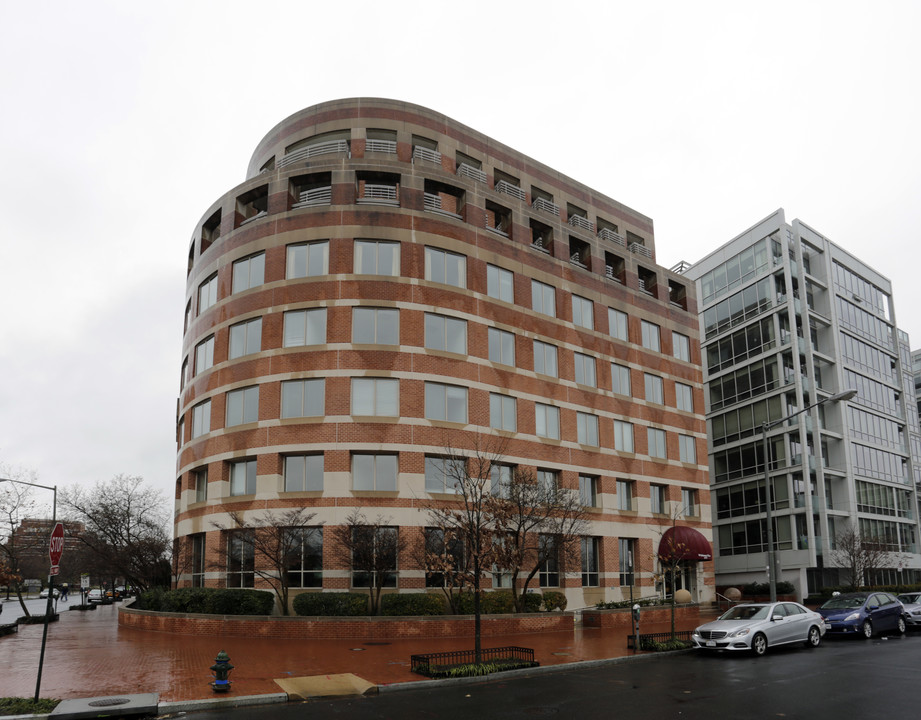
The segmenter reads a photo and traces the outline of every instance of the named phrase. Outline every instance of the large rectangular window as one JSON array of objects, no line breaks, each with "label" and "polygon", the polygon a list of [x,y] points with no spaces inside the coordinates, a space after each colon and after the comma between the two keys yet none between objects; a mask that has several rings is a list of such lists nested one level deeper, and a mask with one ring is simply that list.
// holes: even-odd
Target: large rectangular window
[{"label": "large rectangular window", "polygon": [[583,506],[590,507],[597,507],[597,494],[598,478],[594,476],[581,474],[579,476],[579,487],[580,501]]},{"label": "large rectangular window", "polygon": [[322,588],[323,560],[323,527],[312,527],[310,528],[285,528],[285,545],[290,549],[286,571],[288,586],[295,588]]},{"label": "large rectangular window", "polygon": [[260,352],[261,346],[262,318],[257,318],[230,326],[229,339],[229,360]]},{"label": "large rectangular window", "polygon": [[673,355],[675,358],[690,362],[690,338],[686,335],[673,331],[672,333]]},{"label": "large rectangular window", "polygon": [[237,261],[233,263],[232,281],[232,293],[238,293],[264,284],[265,253],[263,252]]},{"label": "large rectangular window", "polygon": [[684,411],[693,412],[694,408],[693,399],[693,390],[691,386],[678,382],[675,383],[676,393],[676,403],[677,409]]},{"label": "large rectangular window", "polygon": [[[366,526],[353,528],[353,546],[357,549],[353,552],[352,587],[376,587],[393,588],[397,587],[398,539],[398,527],[376,527]],[[356,569],[356,564],[360,568],[378,568],[372,571],[365,569]]]},{"label": "large rectangular window", "polygon": [[557,347],[538,340],[533,340],[534,372],[554,377],[558,377]]},{"label": "large rectangular window", "polygon": [[535,403],[535,423],[537,436],[560,440],[559,408],[541,403]]},{"label": "large rectangular window", "polygon": [[367,454],[353,453],[352,458],[352,489],[359,491],[397,491],[398,456],[394,454]]},{"label": "large rectangular window", "polygon": [[193,472],[193,477],[195,493],[195,502],[205,502],[207,499],[208,477],[208,471],[206,467]]},{"label": "large rectangular window", "polygon": [[424,330],[425,348],[461,354],[467,354],[467,321],[434,313],[425,313]]},{"label": "large rectangular window", "polygon": [[281,418],[319,417],[325,415],[325,379],[320,378],[285,381],[281,382]]},{"label": "large rectangular window", "polygon": [[615,450],[622,452],[634,453],[633,425],[627,422],[616,420],[614,422],[614,440]]},{"label": "large rectangular window", "polygon": [[685,516],[692,517],[696,517],[699,515],[697,505],[697,491],[693,489],[682,489],[682,505]]},{"label": "large rectangular window", "polygon": [[632,396],[630,369],[628,367],[613,363],[611,364],[612,378],[612,391],[617,394]]},{"label": "large rectangular window", "polygon": [[599,444],[598,417],[592,414],[577,412],[577,429],[578,443],[597,447]]},{"label": "large rectangular window", "polygon": [[488,296],[505,302],[514,303],[514,274],[510,271],[487,263],[487,292]]},{"label": "large rectangular window", "polygon": [[636,539],[627,538],[621,538],[618,540],[619,558],[619,584],[622,586],[631,586],[635,584],[634,560]]},{"label": "large rectangular window", "polygon": [[464,548],[462,540],[450,532],[446,542],[444,529],[428,527],[424,529],[425,554],[427,559],[426,566],[426,587],[439,588],[459,586],[464,566]]},{"label": "large rectangular window", "polygon": [[578,352],[574,352],[574,365],[575,383],[596,387],[595,361],[593,357]]},{"label": "large rectangular window", "polygon": [[215,339],[213,335],[208,338],[197,345],[195,349],[195,366],[194,371],[196,376],[197,375],[213,366],[214,351]]},{"label": "large rectangular window", "polygon": [[619,511],[634,511],[634,482],[625,480],[616,480],[617,507]]},{"label": "large rectangular window", "polygon": [[645,399],[649,402],[660,404],[664,404],[664,383],[661,377],[647,373],[644,374],[645,392]]},{"label": "large rectangular window", "polygon": [[653,323],[644,320],[641,321],[642,343],[643,347],[654,351],[659,352],[661,348],[660,341],[660,330],[659,326]]},{"label": "large rectangular window", "polygon": [[284,313],[284,347],[293,347],[309,345],[325,344],[326,340],[327,316],[327,308],[316,308],[316,309],[289,311]]},{"label": "large rectangular window", "polygon": [[354,307],[352,315],[352,342],[358,344],[376,344],[399,345],[399,310],[394,308],[382,308]]},{"label": "large rectangular window", "polygon": [[488,330],[488,353],[490,361],[511,366],[515,366],[515,337],[513,333],[490,327]]},{"label": "large rectangular window", "polygon": [[608,308],[609,334],[614,338],[619,340],[628,341],[628,317],[627,313],[612,308]]},{"label": "large rectangular window", "polygon": [[254,530],[241,530],[228,533],[226,585],[229,588],[253,588],[255,583],[254,562],[255,558],[254,545]]},{"label": "large rectangular window", "polygon": [[517,431],[517,409],[516,398],[495,393],[490,393],[490,426],[495,429],[511,432]]},{"label": "large rectangular window", "polygon": [[547,315],[551,317],[556,317],[555,304],[555,288],[547,284],[532,279],[532,309],[537,312]]},{"label": "large rectangular window", "polygon": [[432,247],[425,247],[425,279],[432,282],[440,283],[466,289],[466,257],[462,255],[437,249]]},{"label": "large rectangular window", "polygon": [[454,458],[432,457],[426,456],[425,461],[425,487],[427,492],[434,493],[452,493],[457,492],[458,486],[466,479],[466,461],[461,458]]},{"label": "large rectangular window", "polygon": [[399,380],[388,378],[353,378],[351,382],[351,414],[361,416],[380,416],[395,417],[399,415]]},{"label": "large rectangular window", "polygon": [[226,427],[258,421],[259,407],[259,386],[251,386],[246,388],[230,391],[226,395]]},{"label": "large rectangular window", "polygon": [[649,427],[647,431],[648,453],[651,458],[667,459],[666,436],[665,431],[660,429]]},{"label": "large rectangular window", "polygon": [[394,276],[398,276],[400,272],[400,244],[396,242],[365,240],[356,240],[354,244],[354,273],[359,274]]},{"label": "large rectangular window", "polygon": [[198,315],[217,303],[217,275],[216,273],[201,284],[198,291]]},{"label": "large rectangular window", "polygon": [[552,536],[546,535],[540,535],[538,541],[539,553],[542,558],[540,565],[539,576],[539,583],[540,587],[559,587],[560,578],[559,569],[559,548],[556,541]]},{"label": "large rectangular window", "polygon": [[435,420],[462,423],[467,423],[467,389],[463,387],[441,383],[425,382],[425,417],[430,420]]},{"label": "large rectangular window", "polygon": [[666,510],[666,486],[653,484],[650,487],[650,509],[653,514],[665,514]]},{"label": "large rectangular window", "polygon": [[309,491],[322,491],[324,482],[324,454],[312,454],[310,455],[294,455],[286,456],[284,460],[284,483],[286,492]]},{"label": "large rectangular window", "polygon": [[286,279],[322,276],[328,274],[329,262],[329,241],[324,241],[298,244],[287,246],[287,260]]},{"label": "large rectangular window", "polygon": [[594,330],[593,313],[593,305],[592,301],[577,295],[572,295],[573,317],[573,321],[575,325],[590,330]]},{"label": "large rectangular window", "polygon": [[696,449],[695,438],[689,435],[679,434],[679,448],[680,462],[696,464]]},{"label": "large rectangular window", "polygon": [[581,540],[581,583],[583,587],[599,587],[599,540],[595,537],[583,537]]},{"label": "large rectangular window", "polygon": [[205,573],[205,560],[206,556],[205,551],[205,533],[199,533],[189,536],[191,544],[191,565],[192,587],[204,587]]},{"label": "large rectangular window", "polygon": [[193,419],[192,422],[192,432],[191,437],[193,439],[210,432],[211,399],[194,406],[192,412]]},{"label": "large rectangular window", "polygon": [[256,460],[250,460],[238,461],[230,463],[230,496],[249,495],[256,494],[257,466]]}]

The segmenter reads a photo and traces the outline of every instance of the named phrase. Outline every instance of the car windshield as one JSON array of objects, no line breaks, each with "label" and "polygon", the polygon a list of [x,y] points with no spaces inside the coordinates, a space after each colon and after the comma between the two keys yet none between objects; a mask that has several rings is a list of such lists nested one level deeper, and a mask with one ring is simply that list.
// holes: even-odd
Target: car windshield
[{"label": "car windshield", "polygon": [[864,603],[866,598],[862,596],[841,596],[832,598],[822,605],[823,608],[832,609],[849,609],[861,607]]},{"label": "car windshield", "polygon": [[749,606],[738,606],[734,607],[721,616],[719,620],[752,620],[765,619],[768,617],[768,613],[770,606],[764,605],[751,605]]},{"label": "car windshield", "polygon": [[904,603],[914,604],[919,602],[919,593],[910,593],[908,594],[903,594],[898,596],[898,600]]}]

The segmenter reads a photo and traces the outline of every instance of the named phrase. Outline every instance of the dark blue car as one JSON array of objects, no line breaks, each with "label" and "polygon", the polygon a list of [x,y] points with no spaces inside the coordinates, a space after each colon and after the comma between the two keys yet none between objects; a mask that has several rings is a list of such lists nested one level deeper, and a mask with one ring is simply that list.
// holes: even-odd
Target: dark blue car
[{"label": "dark blue car", "polygon": [[900,601],[890,593],[877,591],[838,594],[819,607],[818,611],[825,619],[827,633],[836,634],[859,635],[869,638],[878,633],[890,631],[904,633],[906,628],[905,611]]}]

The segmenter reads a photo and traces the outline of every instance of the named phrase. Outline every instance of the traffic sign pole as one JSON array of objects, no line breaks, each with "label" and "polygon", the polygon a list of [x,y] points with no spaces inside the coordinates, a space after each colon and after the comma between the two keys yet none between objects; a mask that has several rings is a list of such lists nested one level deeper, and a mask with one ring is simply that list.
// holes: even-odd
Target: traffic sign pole
[{"label": "traffic sign pole", "polygon": [[46,609],[40,656],[34,700],[36,704],[39,700],[43,664],[47,638],[49,620],[53,609],[52,605],[54,593],[54,576],[58,572],[60,560],[64,550],[64,529],[62,523],[57,522],[52,531],[49,544],[49,556],[51,564],[51,568],[48,578],[48,600]]}]

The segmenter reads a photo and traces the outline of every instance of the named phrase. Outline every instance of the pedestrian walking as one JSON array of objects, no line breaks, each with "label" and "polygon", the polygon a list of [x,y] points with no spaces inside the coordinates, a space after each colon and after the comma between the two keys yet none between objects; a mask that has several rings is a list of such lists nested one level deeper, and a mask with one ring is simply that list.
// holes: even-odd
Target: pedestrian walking
[{"label": "pedestrian walking", "polygon": [[61,597],[62,601],[67,601],[68,599],[69,588],[68,583],[64,583],[62,586],[62,593]]}]

